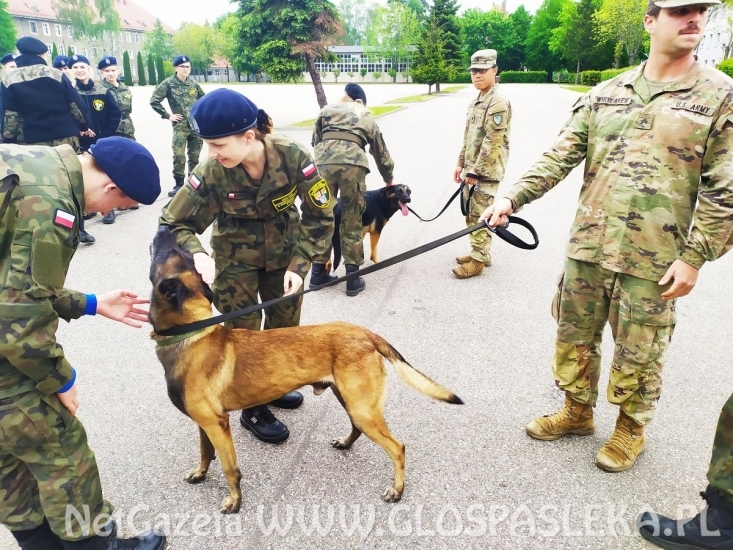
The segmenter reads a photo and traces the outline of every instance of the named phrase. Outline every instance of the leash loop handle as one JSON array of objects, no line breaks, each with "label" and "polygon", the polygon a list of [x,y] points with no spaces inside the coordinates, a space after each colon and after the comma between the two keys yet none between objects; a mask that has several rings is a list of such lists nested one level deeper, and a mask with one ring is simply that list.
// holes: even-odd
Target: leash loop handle
[{"label": "leash loop handle", "polygon": [[[539,243],[538,235],[535,229],[530,223],[523,219],[515,216],[508,216],[509,221],[505,226],[490,227],[488,219],[484,221],[486,228],[506,242],[518,248],[526,250],[532,250],[537,248]],[[508,230],[511,223],[519,225],[527,229],[531,234],[534,242],[529,243],[521,239]]]}]

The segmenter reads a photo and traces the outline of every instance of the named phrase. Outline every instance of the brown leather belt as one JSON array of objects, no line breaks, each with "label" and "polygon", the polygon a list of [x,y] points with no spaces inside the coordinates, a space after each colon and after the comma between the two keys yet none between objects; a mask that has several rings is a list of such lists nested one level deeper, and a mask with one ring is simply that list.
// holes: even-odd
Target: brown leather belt
[{"label": "brown leather belt", "polygon": [[349,141],[355,143],[362,149],[364,149],[366,145],[364,141],[361,137],[354,134],[348,132],[338,131],[326,131],[321,136],[323,140],[329,139]]}]

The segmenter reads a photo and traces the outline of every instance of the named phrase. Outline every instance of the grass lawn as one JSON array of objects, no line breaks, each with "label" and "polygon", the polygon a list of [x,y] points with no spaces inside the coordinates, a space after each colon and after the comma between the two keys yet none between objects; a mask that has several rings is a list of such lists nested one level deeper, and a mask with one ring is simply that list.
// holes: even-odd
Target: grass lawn
[{"label": "grass lawn", "polygon": [[581,93],[584,93],[588,92],[591,88],[590,86],[574,85],[563,85],[562,87],[569,90],[574,91]]},{"label": "grass lawn", "polygon": [[441,93],[450,93],[458,91],[466,88],[467,86],[465,85],[461,85],[463,86],[452,86],[445,88],[441,89]]},{"label": "grass lawn", "polygon": [[[369,109],[375,117],[377,117],[402,108],[403,107],[391,105],[381,105],[379,106],[369,107]],[[292,127],[312,127],[315,123],[317,119],[310,119],[299,122],[289,125]]]},{"label": "grass lawn", "polygon": [[433,98],[437,95],[444,93],[450,93],[458,91],[467,87],[465,86],[450,86],[442,89],[439,93],[435,92],[431,94],[424,93],[419,95],[409,96],[388,101],[387,103],[392,104],[408,103],[417,102],[422,102]]}]

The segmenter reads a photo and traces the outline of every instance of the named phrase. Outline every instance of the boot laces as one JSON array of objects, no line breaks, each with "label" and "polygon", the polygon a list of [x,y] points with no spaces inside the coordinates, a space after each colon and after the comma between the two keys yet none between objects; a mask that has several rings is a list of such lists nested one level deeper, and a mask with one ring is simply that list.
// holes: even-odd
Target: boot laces
[{"label": "boot laces", "polygon": [[607,444],[608,445],[614,445],[629,454],[637,436],[634,432],[634,427],[630,428],[620,429],[617,427],[612,434]]},{"label": "boot laces", "polygon": [[260,406],[255,409],[251,416],[255,418],[257,425],[269,425],[275,423],[277,420],[273,413],[265,406]]}]

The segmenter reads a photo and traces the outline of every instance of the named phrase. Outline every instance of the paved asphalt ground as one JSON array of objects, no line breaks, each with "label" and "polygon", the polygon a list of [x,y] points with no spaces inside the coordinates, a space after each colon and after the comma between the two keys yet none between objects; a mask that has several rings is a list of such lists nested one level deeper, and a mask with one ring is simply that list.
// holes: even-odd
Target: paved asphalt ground
[{"label": "paved asphalt ground", "polygon": [[[240,514],[222,517],[217,511],[228,490],[217,460],[203,485],[184,484],[184,474],[198,464],[198,434],[195,425],[170,404],[148,327],[136,330],[102,318],[85,318],[60,328],[59,338],[79,375],[81,417],[98,460],[105,496],[115,504],[121,531],[130,535],[156,522],[168,531],[170,549],[418,548],[422,549],[631,549],[652,548],[634,532],[634,517],[648,505],[675,517],[691,516],[703,503],[701,499],[717,416],[733,385],[730,336],[733,302],[729,293],[733,255],[704,267],[696,290],[678,303],[678,324],[665,368],[664,392],[655,422],[647,429],[648,448],[631,471],[613,475],[594,466],[594,455],[612,431],[617,411],[601,396],[596,412],[597,434],[583,438],[571,436],[554,442],[538,442],[525,435],[524,424],[563,405],[563,396],[554,386],[550,370],[555,328],[549,309],[582,179],[580,168],[553,192],[520,213],[538,228],[540,248],[523,252],[495,239],[492,250],[494,265],[480,277],[460,282],[451,273],[455,257],[468,251],[467,237],[368,277],[366,292],[349,299],[340,286],[305,296],[303,325],[342,320],[362,325],[384,336],[417,368],[456,392],[466,402],[462,407],[435,402],[400,383],[389,366],[390,392],[385,412],[390,429],[407,447],[406,491],[400,504],[384,504],[379,495],[392,481],[392,464],[385,452],[364,436],[348,452],[333,450],[327,443],[350,430],[348,419],[330,391],[317,398],[307,387],[305,403],[298,411],[275,411],[291,430],[290,440],[279,446],[263,445],[238,425],[238,413],[232,413],[232,429],[242,474],[243,505]],[[380,118],[379,123],[396,163],[396,180],[413,188],[413,208],[424,217],[434,216],[456,187],[450,177],[459,150],[466,108],[475,92],[469,87]],[[102,226],[98,217],[86,225],[98,242],[78,250],[67,279],[68,287],[98,293],[121,287],[150,294],[148,249],[165,196],[153,206],[119,214],[116,225]],[[503,85],[513,107],[510,162],[503,191],[552,143],[578,94],[552,85]],[[317,105],[312,86],[246,85],[236,87],[269,112],[280,130],[308,145],[311,131],[289,129],[288,124],[317,116]],[[429,225],[397,214],[387,226],[380,242],[380,257],[387,258],[463,228],[458,205]],[[156,154],[166,191],[171,187],[170,123],[157,117],[147,104],[152,88],[134,88],[134,119],[139,140]],[[365,90],[371,104],[424,92],[424,85],[368,85]],[[607,333],[602,383],[606,380],[611,349]],[[337,101],[343,85],[326,86],[329,100]],[[7,531],[0,530],[0,548],[14,548]],[[381,186],[376,168],[367,179],[371,190]]]}]

